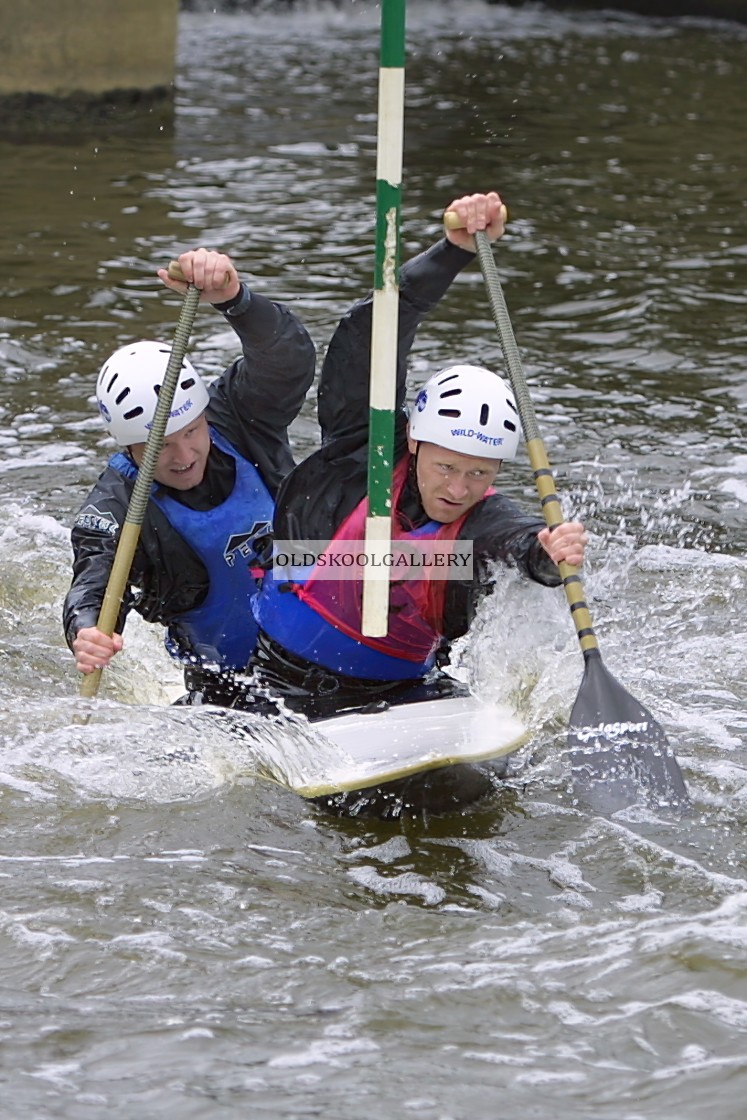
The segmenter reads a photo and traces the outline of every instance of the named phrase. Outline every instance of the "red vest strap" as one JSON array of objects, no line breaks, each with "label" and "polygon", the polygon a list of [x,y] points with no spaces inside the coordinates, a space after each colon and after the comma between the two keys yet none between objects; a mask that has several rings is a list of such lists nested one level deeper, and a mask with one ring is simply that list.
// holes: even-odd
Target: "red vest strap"
[{"label": "red vest strap", "polygon": [[[389,632],[381,639],[362,635],[362,579],[340,579],[318,578],[322,560],[327,571],[351,571],[340,558],[352,552],[348,542],[364,540],[368,501],[365,497],[342,523],[308,579],[297,591],[299,597],[333,626],[360,642],[383,653],[411,661],[427,661],[442,638],[446,580],[427,575],[411,579],[396,580],[396,566],[390,571]],[[458,538],[467,514],[447,525],[433,521],[416,530],[405,530],[395,512],[392,523],[391,543],[427,541],[452,542]],[[413,457],[407,453],[396,466],[393,479],[393,504],[396,511]]]}]

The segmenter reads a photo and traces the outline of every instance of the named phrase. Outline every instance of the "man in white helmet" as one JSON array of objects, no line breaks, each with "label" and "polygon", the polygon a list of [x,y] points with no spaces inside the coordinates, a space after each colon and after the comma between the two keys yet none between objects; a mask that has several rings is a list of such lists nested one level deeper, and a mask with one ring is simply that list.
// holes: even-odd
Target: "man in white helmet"
[{"label": "man in white helmet", "polygon": [[[167,628],[166,648],[184,667],[189,700],[221,700],[231,693],[231,672],[245,668],[257,638],[248,603],[257,589],[257,551],[269,533],[278,485],[294,465],[286,430],[298,414],[315,374],[315,348],[305,328],[287,308],[247,289],[227,255],[202,248],[178,257],[185,279],[201,289],[201,302],[213,304],[235,331],[243,353],[209,388],[186,359],[181,371],[116,632],[110,637],[96,627],[116,548],[155,411],[170,352],[169,344],[145,340],[118,348],[101,367],[96,386],[97,403],[108,432],[120,445],[75,518],[72,534],[74,557],[72,584],[64,603],[64,630],[80,673],[106,666],[123,647],[122,630],[130,608]],[[157,275],[174,291],[186,291],[186,283],[173,281],[162,268]]]},{"label": "man in white helmet", "polygon": [[390,589],[389,631],[385,638],[365,637],[361,631],[362,578],[351,580],[344,571],[346,545],[364,539],[367,502],[368,389],[372,300],[363,300],[343,319],[330,344],[321,375],[318,404],[323,446],[292,471],[282,486],[277,501],[274,527],[275,541],[330,541],[316,562],[284,581],[269,575],[253,604],[260,630],[252,667],[261,682],[283,695],[288,704],[314,718],[374,701],[418,699],[461,690],[452,678],[434,671],[446,646],[469,629],[479,598],[489,589],[495,560],[512,565],[547,587],[560,584],[559,561],[581,565],[587,538],[582,524],[570,521],[550,533],[541,518],[525,514],[514,502],[491,488],[503,461],[515,457],[520,439],[520,423],[512,392],[503,379],[480,367],[458,364],[435,375],[424,386],[408,419],[404,411],[406,354],[420,320],[461,269],[474,260],[474,231],[483,228],[494,241],[504,230],[501,199],[495,192],[460,197],[447,208],[458,212],[464,228],[445,230],[445,239],[401,268],[400,280],[400,354],[395,435],[392,537],[399,547],[430,540],[445,551],[461,540],[474,542],[474,578],[393,580]]}]

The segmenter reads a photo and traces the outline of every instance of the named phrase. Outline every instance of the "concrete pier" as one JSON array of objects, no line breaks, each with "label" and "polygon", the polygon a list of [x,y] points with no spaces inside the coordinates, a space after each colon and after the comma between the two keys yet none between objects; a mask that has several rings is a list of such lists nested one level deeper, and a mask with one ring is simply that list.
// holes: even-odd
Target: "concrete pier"
[{"label": "concrete pier", "polygon": [[77,94],[100,95],[115,90],[150,91],[169,88],[173,82],[179,0],[57,0],[43,4],[36,0],[0,0],[0,95],[39,94],[61,97]]},{"label": "concrete pier", "polygon": [[53,135],[58,138],[94,131],[170,130],[173,125],[173,104],[179,0],[56,0],[52,3],[41,3],[37,0],[0,0],[0,137],[14,142]]}]

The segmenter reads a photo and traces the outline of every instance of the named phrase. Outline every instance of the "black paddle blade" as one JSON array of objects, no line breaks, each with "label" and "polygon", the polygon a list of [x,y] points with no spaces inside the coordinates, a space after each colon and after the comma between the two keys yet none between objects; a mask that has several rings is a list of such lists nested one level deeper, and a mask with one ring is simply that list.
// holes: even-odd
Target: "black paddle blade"
[{"label": "black paddle blade", "polygon": [[568,745],[571,753],[573,786],[585,801],[598,812],[607,814],[638,802],[642,788],[649,803],[659,808],[685,809],[690,803],[683,776],[663,730],[648,710],[630,695],[606,668],[598,651],[586,653],[585,673],[570,718]]}]

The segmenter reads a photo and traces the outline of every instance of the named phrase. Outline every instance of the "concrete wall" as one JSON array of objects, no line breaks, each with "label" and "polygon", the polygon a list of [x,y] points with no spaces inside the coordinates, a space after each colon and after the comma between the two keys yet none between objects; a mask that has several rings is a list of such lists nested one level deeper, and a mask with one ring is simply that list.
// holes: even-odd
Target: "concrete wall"
[{"label": "concrete wall", "polygon": [[170,86],[174,78],[177,23],[179,0],[0,0],[0,95],[36,93],[57,96],[79,93],[101,95],[113,90],[148,90]]}]

